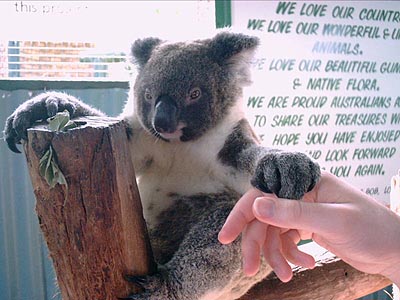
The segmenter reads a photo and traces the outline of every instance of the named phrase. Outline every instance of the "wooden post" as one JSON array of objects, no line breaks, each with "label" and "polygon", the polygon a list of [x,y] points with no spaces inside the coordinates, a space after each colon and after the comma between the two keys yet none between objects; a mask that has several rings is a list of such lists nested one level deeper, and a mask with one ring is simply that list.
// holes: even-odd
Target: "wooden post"
[{"label": "wooden post", "polygon": [[[28,130],[28,141],[24,147],[36,199],[36,209],[39,220],[54,266],[63,300],[109,300],[124,297],[135,291],[136,287],[124,280],[123,275],[128,274],[143,275],[153,271],[155,267],[143,215],[128,143],[127,128],[125,123],[116,119],[91,117],[79,119],[87,125],[64,132],[50,132],[44,125]],[[39,173],[39,161],[51,144],[59,167],[67,180],[68,186],[58,184],[52,189]]]}]

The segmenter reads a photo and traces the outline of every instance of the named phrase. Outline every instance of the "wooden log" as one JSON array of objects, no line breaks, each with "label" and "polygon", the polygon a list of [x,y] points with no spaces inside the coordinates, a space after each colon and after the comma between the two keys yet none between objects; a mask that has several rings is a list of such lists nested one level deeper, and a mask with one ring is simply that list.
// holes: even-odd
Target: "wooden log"
[{"label": "wooden log", "polygon": [[314,242],[306,245],[301,246],[302,251],[312,254],[315,258],[317,263],[315,268],[311,270],[300,268],[294,268],[294,275],[292,280],[287,283],[283,283],[274,275],[268,277],[256,285],[244,296],[240,300],[308,300],[324,300],[328,299],[343,300],[347,300],[356,299],[367,295],[384,288],[391,284],[388,279],[380,275],[366,274],[355,269],[324,249],[318,246]]},{"label": "wooden log", "polygon": [[[142,210],[129,148],[126,124],[118,119],[89,117],[80,119],[87,125],[64,132],[50,132],[45,125],[28,130],[28,141],[24,147],[36,199],[36,209],[42,231],[52,259],[63,300],[103,299],[114,299],[124,297],[137,290],[132,284],[124,280],[123,275],[128,274],[143,275],[153,271],[155,267]],[[39,161],[51,144],[59,166],[67,181],[67,186],[58,184],[52,189],[39,173]]]}]

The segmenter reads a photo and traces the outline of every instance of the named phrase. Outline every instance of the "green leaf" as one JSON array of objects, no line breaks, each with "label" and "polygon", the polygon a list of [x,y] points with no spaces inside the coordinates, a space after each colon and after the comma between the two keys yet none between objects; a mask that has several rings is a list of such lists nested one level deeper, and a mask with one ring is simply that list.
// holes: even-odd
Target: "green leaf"
[{"label": "green leaf", "polygon": [[47,170],[49,170],[49,180],[48,182],[51,188],[54,188],[57,183],[66,185],[67,183],[65,178],[63,174],[56,163],[55,163],[53,159],[51,162],[51,167]]},{"label": "green leaf", "polygon": [[63,112],[59,112],[53,117],[47,119],[48,123],[48,127],[51,131],[55,131],[57,132],[61,131],[65,131],[69,129],[77,127],[77,126],[74,122],[70,120],[70,115],[68,111],[64,110]]},{"label": "green leaf", "polygon": [[68,121],[66,125],[62,128],[62,131],[66,131],[70,129],[78,127],[78,125],[74,122],[70,120],[71,121]]},{"label": "green leaf", "polygon": [[57,183],[60,184],[64,185],[68,188],[67,182],[64,175],[63,174],[57,164],[55,160],[55,158],[53,154],[53,148],[50,146],[48,150],[46,151],[42,157],[39,162],[39,171],[41,176],[45,178],[46,182],[48,183],[51,188],[54,188]]},{"label": "green leaf", "polygon": [[45,177],[46,169],[47,169],[49,165],[51,160],[52,153],[51,146],[44,154],[40,160],[39,163],[39,172],[42,177]]},{"label": "green leaf", "polygon": [[[53,148],[50,146],[48,150],[43,155],[39,162],[39,171],[40,175],[44,178],[51,188],[55,187],[57,183],[63,185],[68,189],[67,181],[66,181],[65,177],[58,166],[53,152]],[[76,123],[70,120],[70,115],[68,111],[64,110],[63,112],[59,112],[53,117],[47,119],[48,125],[49,130],[58,132],[61,131],[65,131],[69,129],[77,127]]]}]

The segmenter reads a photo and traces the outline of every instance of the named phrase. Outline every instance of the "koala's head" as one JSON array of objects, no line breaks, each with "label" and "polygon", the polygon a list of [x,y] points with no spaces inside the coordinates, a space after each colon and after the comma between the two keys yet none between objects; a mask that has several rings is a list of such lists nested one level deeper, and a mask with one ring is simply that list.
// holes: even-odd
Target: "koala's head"
[{"label": "koala's head", "polygon": [[192,42],[166,43],[156,38],[149,38],[138,40],[132,45],[132,57],[138,68],[138,74],[133,89],[135,110],[143,127],[155,135],[165,140],[186,141],[197,139],[224,118],[229,110],[242,95],[242,88],[250,83],[249,66],[254,51],[258,44],[258,38],[226,32],[221,32],[211,39],[197,40]]}]

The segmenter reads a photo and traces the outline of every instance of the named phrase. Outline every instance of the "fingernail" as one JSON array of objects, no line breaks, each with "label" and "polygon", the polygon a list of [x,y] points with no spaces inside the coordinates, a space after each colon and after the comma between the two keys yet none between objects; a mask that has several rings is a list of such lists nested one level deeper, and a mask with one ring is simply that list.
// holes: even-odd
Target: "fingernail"
[{"label": "fingernail", "polygon": [[218,235],[218,239],[220,243],[224,244],[228,244],[227,243],[226,239],[224,235],[225,235],[224,229],[222,228]]},{"label": "fingernail", "polygon": [[267,198],[263,198],[259,197],[261,198],[257,198],[254,203],[254,210],[257,215],[261,217],[269,218],[273,217],[275,210],[275,205],[274,201]]}]

